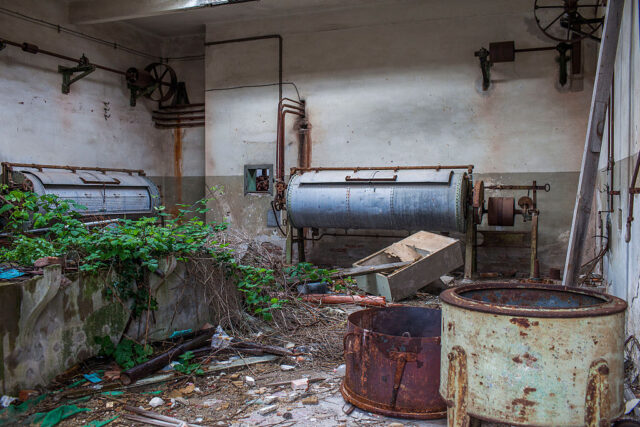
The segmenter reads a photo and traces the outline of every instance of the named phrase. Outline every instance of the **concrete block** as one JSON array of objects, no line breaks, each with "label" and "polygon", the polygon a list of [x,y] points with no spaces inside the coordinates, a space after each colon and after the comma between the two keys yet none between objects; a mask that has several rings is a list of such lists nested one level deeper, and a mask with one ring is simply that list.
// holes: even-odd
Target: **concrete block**
[{"label": "concrete block", "polygon": [[389,301],[397,301],[413,295],[421,288],[437,280],[442,276],[463,265],[463,256],[461,244],[459,240],[437,234],[420,231],[373,254],[354,263],[353,267],[369,266],[401,262],[412,262],[410,264],[390,272],[370,274],[356,277],[356,281],[359,288],[371,294],[383,296]]}]

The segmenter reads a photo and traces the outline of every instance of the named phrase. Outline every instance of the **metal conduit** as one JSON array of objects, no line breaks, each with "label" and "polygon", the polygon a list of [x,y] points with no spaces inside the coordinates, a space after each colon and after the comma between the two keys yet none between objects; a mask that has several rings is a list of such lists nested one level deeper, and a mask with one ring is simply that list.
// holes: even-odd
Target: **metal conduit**
[{"label": "metal conduit", "polygon": [[[49,56],[77,63],[78,64],[84,64],[81,59],[74,58],[61,54],[47,50],[41,49],[36,45],[31,43],[23,42],[25,43],[19,43],[6,39],[0,38],[0,44],[4,43],[4,44],[13,46],[19,48],[25,52],[33,54],[37,54],[40,53]],[[124,76],[126,73],[123,71],[93,63],[86,64],[87,65],[91,65],[96,68]]]}]

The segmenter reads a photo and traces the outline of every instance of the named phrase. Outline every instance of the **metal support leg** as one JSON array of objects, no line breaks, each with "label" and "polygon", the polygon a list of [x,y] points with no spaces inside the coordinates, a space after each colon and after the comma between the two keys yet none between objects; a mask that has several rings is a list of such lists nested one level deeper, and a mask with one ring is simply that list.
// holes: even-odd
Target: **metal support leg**
[{"label": "metal support leg", "polygon": [[297,231],[297,240],[298,258],[298,262],[304,262],[306,261],[305,250],[304,229],[302,228],[298,228]]},{"label": "metal support leg", "polygon": [[536,278],[536,263],[538,259],[537,255],[538,239],[538,213],[534,212],[532,215],[531,224],[531,248],[530,271],[530,278]]},{"label": "metal support leg", "polygon": [[292,264],[292,242],[293,244],[292,228],[290,224],[290,221],[287,221],[286,230],[286,236],[285,259],[285,263],[289,265]]},{"label": "metal support leg", "polygon": [[466,227],[465,258],[464,277],[466,279],[471,279],[476,269],[476,247],[477,227],[474,223],[473,218],[473,208],[471,205],[467,208]]}]

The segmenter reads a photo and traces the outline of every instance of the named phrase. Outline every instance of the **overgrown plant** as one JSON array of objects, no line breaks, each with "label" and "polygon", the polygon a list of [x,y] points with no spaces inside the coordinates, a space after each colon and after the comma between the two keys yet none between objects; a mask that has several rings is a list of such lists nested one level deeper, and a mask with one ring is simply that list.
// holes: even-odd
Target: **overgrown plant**
[{"label": "overgrown plant", "polygon": [[[78,210],[87,209],[73,201],[63,200],[52,195],[40,196],[34,193],[16,190],[8,191],[4,186],[0,213],[5,223],[4,229],[11,232],[12,237],[9,246],[0,248],[0,261],[29,266],[39,258],[47,256],[67,256],[77,261],[81,272],[107,271],[113,273],[106,294],[116,296],[122,301],[130,301],[133,316],[138,317],[146,309],[153,310],[157,309],[157,300],[149,293],[148,276],[159,269],[160,258],[172,254],[182,261],[198,253],[207,253],[219,262],[229,276],[233,277],[251,312],[260,315],[267,320],[271,319],[271,310],[280,308],[283,301],[269,295],[277,286],[272,270],[239,264],[233,256],[232,250],[215,240],[216,233],[226,228],[226,224],[205,223],[197,214],[206,214],[208,199],[202,199],[191,205],[179,205],[178,214],[174,216],[167,214],[164,207],[157,208],[159,217],[144,217],[137,219],[124,219],[104,227],[89,228],[81,220]],[[44,234],[32,237],[23,232],[30,228],[49,228]]]},{"label": "overgrown plant", "polygon": [[334,283],[331,275],[337,272],[337,270],[332,270],[319,268],[308,262],[301,262],[294,266],[285,268],[285,273],[294,280],[304,282],[320,282],[330,284]]},{"label": "overgrown plant", "polygon": [[100,337],[95,337],[94,342],[100,346],[100,354],[104,356],[113,357],[117,364],[125,370],[147,361],[153,353],[153,348],[148,345],[140,345],[129,339],[122,339],[116,347],[108,336],[104,336]]},{"label": "overgrown plant", "polygon": [[204,371],[199,363],[191,363],[191,361],[194,357],[193,351],[188,351],[178,356],[178,363],[174,367],[175,370],[181,373],[189,375],[193,374],[198,375],[203,375]]}]

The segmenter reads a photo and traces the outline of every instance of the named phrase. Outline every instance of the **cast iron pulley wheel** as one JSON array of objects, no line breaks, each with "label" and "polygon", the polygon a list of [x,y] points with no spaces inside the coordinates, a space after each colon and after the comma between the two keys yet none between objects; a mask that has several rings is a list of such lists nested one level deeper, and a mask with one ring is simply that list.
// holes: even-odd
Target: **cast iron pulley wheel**
[{"label": "cast iron pulley wheel", "polygon": [[595,38],[596,33],[601,27],[603,22],[603,18],[598,16],[601,9],[603,7],[602,0],[535,0],[534,9],[534,14],[537,25],[542,31],[546,35],[552,39],[560,42],[569,43],[576,42],[587,37]]},{"label": "cast iron pulley wheel", "polygon": [[484,182],[480,180],[475,183],[473,189],[473,206],[474,224],[481,224],[484,211]]},{"label": "cast iron pulley wheel", "polygon": [[155,81],[156,88],[152,91],[145,94],[146,97],[154,101],[161,102],[165,102],[172,98],[176,91],[177,85],[177,77],[175,72],[171,67],[166,64],[160,63],[151,63],[145,67],[145,71],[149,72]]},{"label": "cast iron pulley wheel", "polygon": [[513,197],[489,197],[488,202],[488,224],[491,226],[514,226],[515,205],[515,201]]}]

